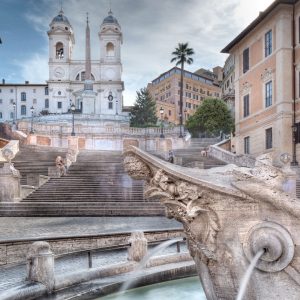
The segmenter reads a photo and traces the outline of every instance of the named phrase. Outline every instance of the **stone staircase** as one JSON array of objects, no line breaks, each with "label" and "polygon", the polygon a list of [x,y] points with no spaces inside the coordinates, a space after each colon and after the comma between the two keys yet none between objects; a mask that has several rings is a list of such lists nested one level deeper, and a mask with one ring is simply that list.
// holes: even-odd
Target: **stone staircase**
[{"label": "stone staircase", "polygon": [[202,156],[201,153],[202,150],[207,150],[210,145],[215,144],[219,141],[218,139],[206,138],[192,138],[190,144],[187,148],[174,150],[175,157],[182,157],[182,165],[186,167],[198,167],[206,169],[214,167],[224,166],[226,163],[211,157],[207,156]]},{"label": "stone staircase", "polygon": [[66,176],[59,178],[52,178],[46,183],[19,203],[2,203],[0,206],[0,216],[153,216],[164,215],[164,209],[158,201],[146,201],[143,197],[143,181],[132,180],[125,172],[123,168],[123,161],[121,152],[95,151],[86,151],[79,154],[76,162],[70,167]]},{"label": "stone staircase", "polygon": [[48,175],[48,167],[55,167],[55,160],[57,156],[65,157],[67,150],[63,150],[60,148],[47,148],[37,147],[23,146],[20,150],[16,156],[13,160],[14,166],[16,169],[20,171],[21,175],[21,184],[26,186],[27,182],[27,175],[30,174]]}]

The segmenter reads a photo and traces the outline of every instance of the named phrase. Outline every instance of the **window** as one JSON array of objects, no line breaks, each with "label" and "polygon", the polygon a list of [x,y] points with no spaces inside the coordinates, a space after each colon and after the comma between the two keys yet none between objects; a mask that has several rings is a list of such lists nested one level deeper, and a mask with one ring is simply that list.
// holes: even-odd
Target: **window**
[{"label": "window", "polygon": [[265,35],[265,57],[269,56],[272,52],[272,30],[269,30]]},{"label": "window", "polygon": [[22,116],[26,115],[26,106],[25,105],[21,105],[21,114]]},{"label": "window", "polygon": [[271,149],[272,147],[272,128],[268,128],[270,129],[266,129],[265,133],[266,135],[265,134],[266,142],[266,149]]},{"label": "window", "polygon": [[25,92],[21,92],[21,101],[26,101],[26,93]]},{"label": "window", "polygon": [[265,89],[265,107],[268,107],[272,105],[272,81],[271,81],[267,83],[266,82]]},{"label": "window", "polygon": [[2,112],[0,112],[0,119],[2,119]]},{"label": "window", "polygon": [[169,110],[169,116],[171,116],[171,110]]},{"label": "window", "polygon": [[244,50],[243,53],[243,73],[246,73],[249,69],[249,48],[248,48]]},{"label": "window", "polygon": [[48,87],[45,87],[45,95],[49,95],[49,91]]},{"label": "window", "polygon": [[60,96],[61,95],[61,91],[58,91],[58,95]]},{"label": "window", "polygon": [[244,154],[250,154],[250,137],[248,136],[244,138]]},{"label": "window", "polygon": [[62,108],[62,102],[58,101],[60,102],[57,102],[57,108],[60,109]]},{"label": "window", "polygon": [[243,116],[245,117],[249,116],[250,112],[249,107],[249,93],[247,96],[246,94],[243,98],[243,105],[244,111],[243,109],[244,113]]},{"label": "window", "polygon": [[2,98],[1,100],[0,98],[0,104],[4,103],[3,102]]},{"label": "window", "polygon": [[13,104],[14,102],[14,100],[12,99],[10,99],[10,104]]},{"label": "window", "polygon": [[60,42],[59,41],[56,45],[56,59],[63,59],[64,57],[64,51],[63,44]]},{"label": "window", "polygon": [[45,108],[49,108],[49,99],[45,99]]},{"label": "window", "polygon": [[115,54],[114,47],[113,43],[109,42],[108,44],[107,42],[106,49],[106,55],[110,57],[114,56]]},{"label": "window", "polygon": [[2,91],[2,89],[0,89],[0,94]]},{"label": "window", "polygon": [[113,109],[113,102],[111,101],[109,101],[108,105],[108,109]]}]

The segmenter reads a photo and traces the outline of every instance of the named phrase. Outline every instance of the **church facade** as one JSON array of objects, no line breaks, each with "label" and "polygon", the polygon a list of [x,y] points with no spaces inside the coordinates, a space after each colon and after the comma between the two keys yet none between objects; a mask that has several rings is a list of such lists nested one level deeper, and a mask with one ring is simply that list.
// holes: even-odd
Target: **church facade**
[{"label": "church facade", "polygon": [[[98,32],[99,39],[100,57],[96,60],[91,60],[90,48],[89,25],[87,19],[87,27],[85,51],[86,57],[82,60],[73,60],[73,51],[75,44],[75,35],[72,26],[67,18],[61,10],[57,16],[53,19],[47,32],[49,40],[49,78],[46,84],[30,84],[26,81],[25,84],[8,84],[3,81],[0,85],[0,121],[6,121],[31,117],[33,111],[34,115],[47,114],[61,114],[69,112],[73,103],[78,113],[87,114],[98,116],[105,115],[105,116],[126,115],[126,113],[122,113],[123,100],[122,93],[124,89],[124,84],[122,79],[121,47],[123,42],[121,28],[117,20],[110,11],[103,21]],[[85,90],[87,85],[89,85],[88,98]],[[84,49],[83,45],[78,45]]]}]

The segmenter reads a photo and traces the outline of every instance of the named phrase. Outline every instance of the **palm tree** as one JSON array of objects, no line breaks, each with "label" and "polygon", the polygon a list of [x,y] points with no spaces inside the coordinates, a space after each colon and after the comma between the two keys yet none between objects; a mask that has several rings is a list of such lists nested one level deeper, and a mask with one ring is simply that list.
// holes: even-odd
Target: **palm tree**
[{"label": "palm tree", "polygon": [[194,54],[194,50],[192,48],[188,48],[188,43],[179,43],[178,46],[172,54],[174,56],[171,60],[171,63],[176,61],[176,66],[181,65],[181,71],[180,92],[180,136],[178,137],[183,137],[181,129],[182,128],[183,120],[183,83],[184,65],[185,63],[190,64],[194,63],[193,62],[193,58],[190,57]]}]

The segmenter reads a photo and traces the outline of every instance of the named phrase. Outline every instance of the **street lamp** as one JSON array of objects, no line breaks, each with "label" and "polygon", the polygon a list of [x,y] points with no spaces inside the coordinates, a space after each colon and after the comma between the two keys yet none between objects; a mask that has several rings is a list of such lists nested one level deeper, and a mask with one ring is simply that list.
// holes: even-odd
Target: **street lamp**
[{"label": "street lamp", "polygon": [[118,115],[118,99],[116,99],[116,115]]},{"label": "street lamp", "polygon": [[293,154],[292,157],[291,166],[298,166],[298,163],[296,157],[296,139],[297,129],[297,125],[295,123],[292,125],[293,141],[293,152],[292,150]]},{"label": "street lamp", "polygon": [[165,137],[163,133],[163,122],[164,108],[162,107],[160,108],[161,120],[161,133],[160,138],[164,138]]},{"label": "street lamp", "polygon": [[13,118],[13,125],[16,125],[16,104],[17,103],[13,102],[13,111],[14,109]]},{"label": "street lamp", "polygon": [[181,122],[182,118],[182,114],[180,113],[179,113],[179,117],[180,121],[179,127],[180,131],[179,138],[182,138],[183,137],[182,132],[182,120]]},{"label": "street lamp", "polygon": [[74,123],[74,118],[75,110],[76,108],[74,104],[71,105],[72,119],[72,131],[71,136],[75,136]]},{"label": "street lamp", "polygon": [[33,128],[33,121],[34,111],[34,107],[33,106],[30,108],[31,112],[31,127],[30,134],[33,134],[34,133]]}]

